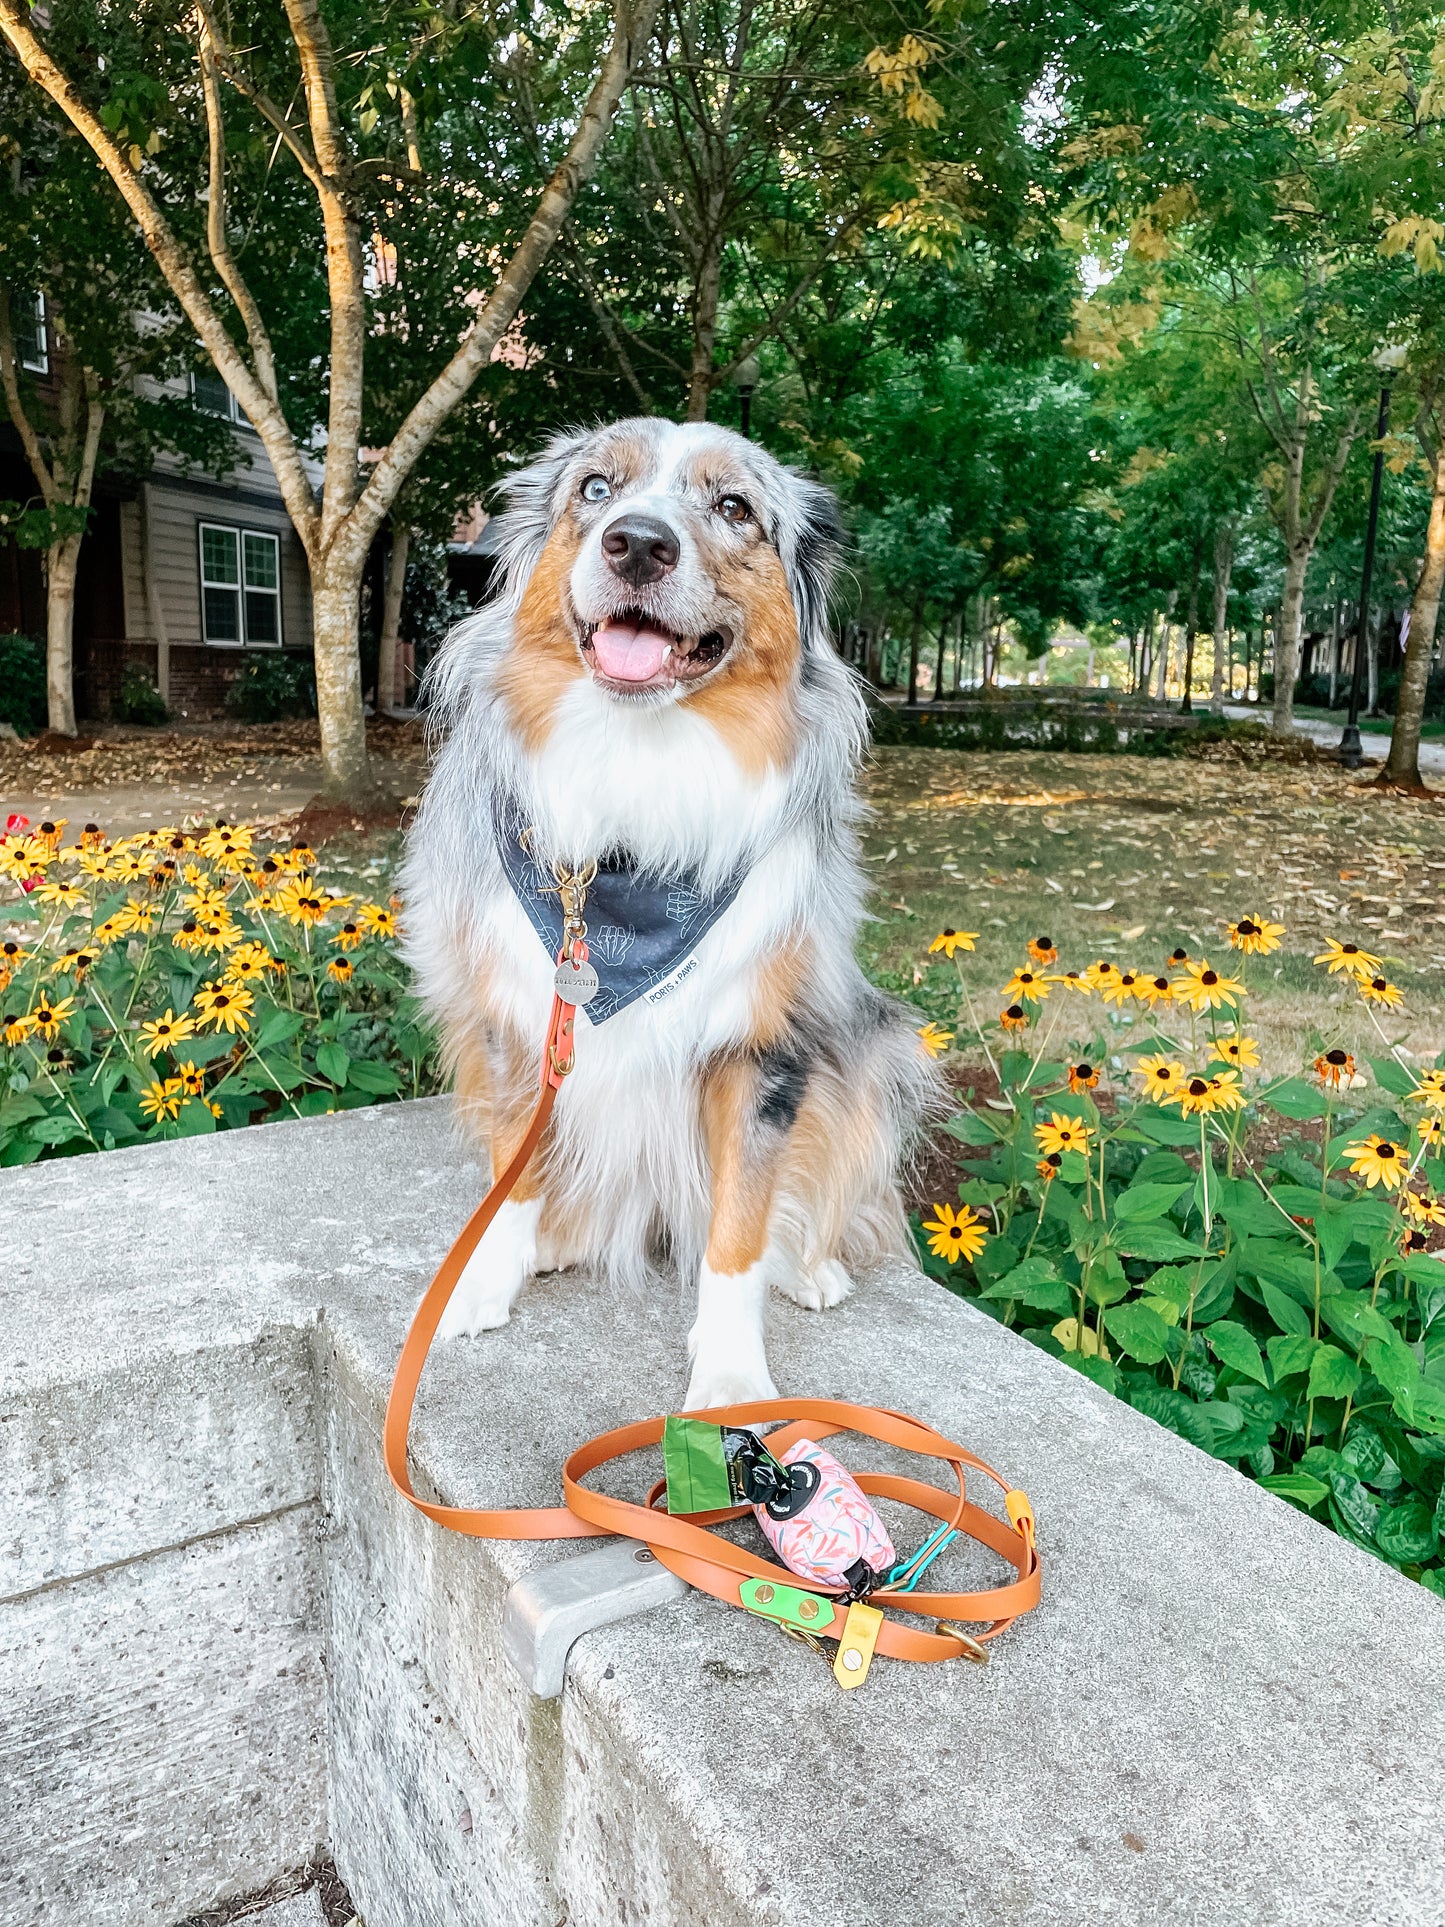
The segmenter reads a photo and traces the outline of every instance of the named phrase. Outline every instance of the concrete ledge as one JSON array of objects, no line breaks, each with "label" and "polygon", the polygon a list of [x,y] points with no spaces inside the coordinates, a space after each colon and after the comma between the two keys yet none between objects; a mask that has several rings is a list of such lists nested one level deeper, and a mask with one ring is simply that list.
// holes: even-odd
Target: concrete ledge
[{"label": "concrete ledge", "polygon": [[[391,1366],[413,1301],[480,1184],[438,1100],[3,1173],[0,1606],[0,1922],[167,1923],[271,1879],[327,1841],[369,1927],[612,1927],[621,1922],[851,1926],[861,1919],[1016,1927],[1038,1923],[1438,1923],[1445,1915],[1445,1846],[1439,1837],[1445,1632],[1441,1603],[906,1270],[885,1272],[822,1318],[779,1304],[770,1352],[784,1388],[901,1406],[965,1440],[1031,1492],[1045,1560],[1045,1605],[998,1643],[990,1668],[877,1666],[864,1692],[840,1695],[824,1665],[760,1623],[699,1595],[589,1635],[574,1649],[561,1701],[532,1700],[501,1655],[502,1599],[517,1575],[577,1548],[467,1542],[437,1531],[393,1498],[379,1461],[379,1424]],[[507,1330],[445,1349],[429,1377],[416,1434],[416,1470],[446,1498],[551,1503],[565,1449],[593,1431],[677,1403],[688,1309],[676,1287],[619,1297],[565,1275],[533,1286]]]}]

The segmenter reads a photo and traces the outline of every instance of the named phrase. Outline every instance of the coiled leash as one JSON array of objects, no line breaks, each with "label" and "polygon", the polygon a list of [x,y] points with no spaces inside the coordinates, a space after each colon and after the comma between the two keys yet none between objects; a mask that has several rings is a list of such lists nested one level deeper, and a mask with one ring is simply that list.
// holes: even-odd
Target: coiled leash
[{"label": "coiled leash", "polygon": [[[522,1141],[442,1261],[413,1318],[399,1357],[387,1405],[382,1446],[388,1475],[401,1495],[437,1524],[466,1536],[520,1540],[622,1535],[643,1541],[659,1561],[690,1585],[775,1623],[784,1633],[829,1657],[822,1640],[837,1640],[832,1669],[843,1687],[861,1685],[874,1654],[925,1662],[959,1658],[986,1664],[989,1643],[1040,1599],[1040,1568],[1029,1499],[985,1462],[929,1425],[888,1409],[829,1399],[779,1399],[744,1402],[686,1417],[729,1429],[772,1425],[763,1456],[779,1458],[801,1440],[815,1442],[846,1430],[943,1463],[952,1475],[954,1491],[888,1472],[853,1474],[862,1493],[913,1507],[941,1523],[916,1553],[882,1572],[828,1586],[756,1555],[709,1529],[755,1510],[747,1502],[681,1516],[665,1510],[667,1481],[657,1482],[641,1505],[598,1492],[585,1483],[590,1473],[633,1452],[663,1444],[668,1419],[650,1418],[610,1430],[580,1446],[563,1463],[563,1507],[490,1509],[446,1505],[421,1498],[410,1483],[406,1448],[417,1389],[438,1325],[466,1264],[519,1179],[546,1129],[558,1090],[575,1063],[574,1011],[597,991],[582,913],[593,869],[575,874],[553,866],[564,911],[564,931],[542,1059],[540,1095]],[[1005,1559],[1017,1575],[1007,1584],[971,1592],[919,1591],[923,1571],[957,1535],[974,1539]],[[995,1482],[1003,1493],[1007,1523],[969,1502],[965,1482],[970,1469]],[[933,1625],[914,1626],[881,1610],[886,1607]],[[966,1632],[959,1620],[982,1627]]]}]

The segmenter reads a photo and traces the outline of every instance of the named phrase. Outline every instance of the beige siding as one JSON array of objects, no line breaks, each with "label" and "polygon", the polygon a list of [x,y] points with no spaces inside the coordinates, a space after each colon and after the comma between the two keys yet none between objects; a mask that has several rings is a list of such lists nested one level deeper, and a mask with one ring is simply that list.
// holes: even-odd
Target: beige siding
[{"label": "beige siding", "polygon": [[138,499],[119,503],[122,587],[126,639],[138,641],[155,641],[147,610],[143,567],[141,506]]},{"label": "beige siding", "polygon": [[[289,646],[308,646],[311,640],[308,572],[303,552],[282,506],[192,487],[181,481],[157,476],[150,483],[150,533],[151,565],[171,645],[187,646],[202,643],[198,528],[203,522],[275,533],[280,539],[282,627],[283,642]],[[135,516],[135,571],[127,561],[126,597],[129,634],[137,640],[149,636],[144,583],[139,571],[139,508]]]}]

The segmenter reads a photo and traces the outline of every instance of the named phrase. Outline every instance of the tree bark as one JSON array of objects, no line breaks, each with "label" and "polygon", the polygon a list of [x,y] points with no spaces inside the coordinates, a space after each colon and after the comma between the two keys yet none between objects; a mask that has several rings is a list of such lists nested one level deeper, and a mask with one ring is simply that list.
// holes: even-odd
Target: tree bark
[{"label": "tree bark", "polygon": [[924,604],[924,596],[920,593],[915,603],[910,637],[907,699],[910,705],[916,704],[918,699],[917,692],[919,660]]},{"label": "tree bark", "polygon": [[1436,451],[1432,505],[1427,530],[1423,563],[1412,600],[1405,660],[1402,671],[1389,754],[1380,778],[1381,783],[1416,788],[1423,787],[1419,767],[1419,744],[1439,610],[1445,583],[1445,439]]},{"label": "tree bark", "polygon": [[1379,651],[1384,622],[1384,613],[1382,609],[1378,624],[1372,624],[1369,611],[1366,616],[1364,645],[1366,649],[1367,693],[1366,716],[1378,715],[1379,681]]},{"label": "tree bark", "polygon": [[410,528],[403,522],[394,531],[388,564],[382,615],[376,690],[376,711],[388,715],[398,706],[396,685],[401,613],[410,536]]},{"label": "tree bark", "polygon": [[52,732],[73,737],[77,733],[73,676],[73,635],[76,580],[82,537],[74,534],[51,546],[46,552],[47,584],[47,637],[46,648],[48,724]]},{"label": "tree bark", "polygon": [[[1213,661],[1210,709],[1215,716],[1222,716],[1224,708],[1225,659],[1227,644],[1227,613],[1234,548],[1234,526],[1231,518],[1226,518],[1216,527],[1214,549],[1213,596]],[[1232,661],[1229,678],[1232,692]]]},{"label": "tree bark", "polygon": [[1276,735],[1287,736],[1293,734],[1295,686],[1299,666],[1304,590],[1312,543],[1300,538],[1288,551],[1274,650],[1274,691],[1270,726]]},{"label": "tree bark", "polygon": [[1197,551],[1196,564],[1192,579],[1184,629],[1184,662],[1181,713],[1192,713],[1192,692],[1200,578]]},{"label": "tree bark", "polygon": [[312,627],[325,793],[360,803],[381,799],[373,787],[368,765],[358,640],[362,566],[341,553],[314,567],[312,577]]}]

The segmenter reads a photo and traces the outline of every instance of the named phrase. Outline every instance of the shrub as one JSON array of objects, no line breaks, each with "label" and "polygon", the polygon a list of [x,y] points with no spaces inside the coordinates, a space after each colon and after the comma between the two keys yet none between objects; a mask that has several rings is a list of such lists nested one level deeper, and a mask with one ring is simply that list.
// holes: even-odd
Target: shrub
[{"label": "shrub", "polygon": [[9,878],[13,899],[0,912],[0,1167],[149,1139],[205,1134],[267,1120],[357,1107],[434,1088],[429,1040],[394,954],[396,903],[357,903],[316,881],[314,853],[299,847],[262,854],[249,827],[218,825],[205,832],[148,832],[110,843],[93,827],[62,848],[63,823],[36,834],[23,825],[0,841],[0,879]]},{"label": "shrub", "polygon": [[[1226,968],[1176,955],[1163,970],[1131,971],[1108,961],[1063,974],[1040,948],[1005,987],[999,1022],[979,1026],[965,987],[958,1026],[976,1037],[997,1076],[999,1096],[964,1108],[946,1127],[967,1160],[956,1204],[939,1204],[915,1227],[925,1270],[1113,1393],[1445,1597],[1445,1264],[1439,1251],[1445,1208],[1445,1060],[1419,1074],[1383,1033],[1370,1084],[1345,1050],[1324,1045],[1304,1076],[1262,1078],[1245,1017],[1249,955],[1276,949],[1283,927],[1246,919],[1228,928],[1240,955]],[[1355,988],[1372,1018],[1401,1001],[1377,958],[1335,942],[1318,961]],[[934,1022],[921,1033],[930,1050],[944,1050],[950,1033]],[[950,956],[973,945],[967,932],[937,940]],[[1143,1037],[1119,1021],[1127,1004]]]},{"label": "shrub", "polygon": [[23,635],[12,633],[0,635],[0,722],[9,723],[20,735],[32,735],[44,728],[48,716],[45,651],[43,644]]},{"label": "shrub", "polygon": [[115,719],[128,724],[149,727],[161,726],[170,720],[170,712],[151,678],[137,663],[126,664],[119,694],[114,706]]},{"label": "shrub", "polygon": [[317,715],[317,701],[314,663],[311,656],[283,650],[246,651],[225,696],[227,709],[247,723],[265,723]]}]

